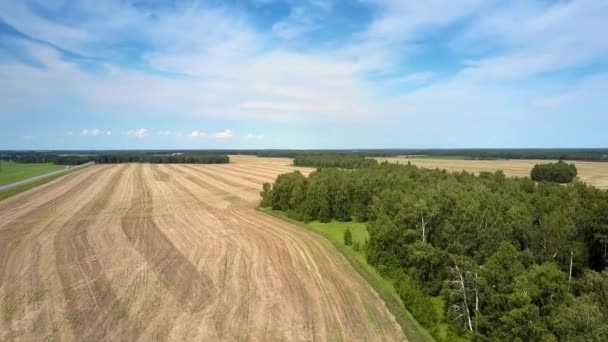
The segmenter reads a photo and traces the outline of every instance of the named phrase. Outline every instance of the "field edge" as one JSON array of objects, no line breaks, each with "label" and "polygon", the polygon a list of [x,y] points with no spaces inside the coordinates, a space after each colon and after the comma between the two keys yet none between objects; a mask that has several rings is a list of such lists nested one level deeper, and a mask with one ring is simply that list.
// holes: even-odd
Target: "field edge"
[{"label": "field edge", "polygon": [[390,291],[381,286],[379,276],[373,274],[343,245],[338,243],[329,237],[326,233],[309,226],[305,223],[294,220],[288,217],[284,213],[257,206],[256,210],[289,223],[290,223],[319,235],[330,242],[353,267],[366,281],[384,302],[387,308],[395,318],[409,342],[420,342],[435,341],[428,331],[418,323],[411,313],[405,308],[397,294]]},{"label": "field edge", "polygon": [[7,189],[0,192],[0,201],[6,200],[6,199],[26,191],[33,189],[37,187],[51,182],[72,173],[87,169],[90,166],[92,166],[96,164],[89,164],[82,167],[67,169],[63,172],[53,175],[20,185],[13,188]]}]

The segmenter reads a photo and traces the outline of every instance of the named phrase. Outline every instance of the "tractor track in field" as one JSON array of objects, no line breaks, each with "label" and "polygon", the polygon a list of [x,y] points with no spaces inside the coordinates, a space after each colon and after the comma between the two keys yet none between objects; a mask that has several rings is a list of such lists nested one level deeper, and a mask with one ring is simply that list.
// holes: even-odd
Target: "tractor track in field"
[{"label": "tractor track in field", "polygon": [[[255,210],[263,183],[273,181],[279,174],[293,170],[288,159],[236,157],[234,163],[226,165],[138,165],[134,164],[91,167],[0,203],[0,336],[0,340],[191,340],[236,341],[387,341],[405,340],[403,332],[376,293],[329,242],[320,236]],[[369,320],[369,309],[377,319]],[[311,169],[301,169],[306,175]]]}]

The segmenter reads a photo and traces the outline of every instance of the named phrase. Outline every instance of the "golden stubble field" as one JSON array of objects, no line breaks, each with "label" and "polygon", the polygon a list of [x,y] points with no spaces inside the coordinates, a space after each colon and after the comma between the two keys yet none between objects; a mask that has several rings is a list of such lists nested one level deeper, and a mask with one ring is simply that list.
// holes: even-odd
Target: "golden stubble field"
[{"label": "golden stubble field", "polygon": [[[453,159],[401,157],[391,157],[389,158],[375,158],[380,162],[385,160],[394,163],[398,163],[405,164],[409,161],[413,164],[421,167],[434,169],[435,168],[444,169],[451,172],[459,172],[464,170],[470,172],[478,173],[482,171],[493,171],[501,170],[508,176],[515,176],[522,177],[529,176],[531,170],[535,164],[552,162],[556,161],[540,160],[475,160]],[[578,172],[578,177],[583,181],[602,189],[608,189],[608,163],[603,162],[566,161],[576,165]]]},{"label": "golden stubble field", "polygon": [[379,297],[329,242],[317,235],[255,210],[262,183],[273,181],[278,174],[294,170],[289,159],[270,159],[235,156],[230,165],[98,165],[70,174],[48,184],[0,202],[0,340],[67,340],[90,341],[108,340],[291,341],[333,340],[356,341],[393,341],[405,339],[400,328]]}]

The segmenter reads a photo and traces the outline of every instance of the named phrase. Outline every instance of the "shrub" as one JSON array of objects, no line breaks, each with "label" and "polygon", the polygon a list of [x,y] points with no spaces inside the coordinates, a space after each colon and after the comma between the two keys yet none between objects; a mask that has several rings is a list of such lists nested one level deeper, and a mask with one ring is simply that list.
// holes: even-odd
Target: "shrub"
[{"label": "shrub", "polygon": [[353,241],[353,247],[354,251],[359,252],[361,251],[361,244],[358,240],[354,240],[356,241]]},{"label": "shrub", "polygon": [[402,300],[406,308],[410,311],[417,321],[425,327],[430,328],[436,325],[439,319],[432,303],[429,295],[425,294],[412,278],[405,274],[401,273],[395,278],[395,288]]},{"label": "shrub", "polygon": [[531,172],[531,176],[532,180],[537,181],[546,181],[560,183],[567,183],[572,181],[577,175],[577,170],[575,164],[567,164],[561,160],[556,163],[540,164],[535,165]]}]

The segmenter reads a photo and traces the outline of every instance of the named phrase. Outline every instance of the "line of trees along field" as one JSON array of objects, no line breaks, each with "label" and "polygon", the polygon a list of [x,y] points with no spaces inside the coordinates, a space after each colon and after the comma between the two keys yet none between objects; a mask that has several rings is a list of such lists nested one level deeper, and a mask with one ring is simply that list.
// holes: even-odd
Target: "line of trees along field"
[{"label": "line of trees along field", "polygon": [[373,159],[367,159],[361,155],[297,155],[293,161],[293,166],[312,167],[324,168],[333,167],[351,169],[367,167],[378,165],[377,161]]},{"label": "line of trees along field", "polygon": [[130,154],[111,154],[107,155],[104,154],[95,156],[94,161],[101,164],[116,163],[168,163],[201,164],[225,164],[230,162],[228,155],[209,155],[205,154],[199,155],[188,154],[174,155],[152,155]]},{"label": "line of trees along field", "polygon": [[224,164],[230,162],[228,155],[202,154],[161,154],[139,153],[110,153],[91,155],[67,155],[41,154],[27,153],[29,154],[16,155],[4,158],[10,160],[20,163],[52,163],[58,165],[78,165],[90,162],[102,164],[119,163],[175,163],[198,164]]},{"label": "line of trees along field", "polygon": [[366,222],[370,237],[363,246],[368,261],[384,276],[393,280],[396,290],[413,315],[436,336],[439,318],[431,303],[431,296],[441,296],[446,302],[445,317],[450,323],[450,334],[481,341],[608,341],[608,230],[608,193],[579,182],[566,186],[545,182],[537,183],[527,178],[506,178],[502,172],[482,173],[478,176],[464,172],[451,174],[444,171],[421,169],[414,166],[383,163],[379,166],[352,170],[330,168],[317,170],[307,178],[298,172],[280,175],[274,184],[264,184],[261,206],[284,211],[292,218],[303,221],[357,220]]}]

